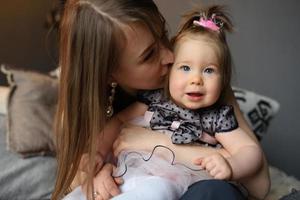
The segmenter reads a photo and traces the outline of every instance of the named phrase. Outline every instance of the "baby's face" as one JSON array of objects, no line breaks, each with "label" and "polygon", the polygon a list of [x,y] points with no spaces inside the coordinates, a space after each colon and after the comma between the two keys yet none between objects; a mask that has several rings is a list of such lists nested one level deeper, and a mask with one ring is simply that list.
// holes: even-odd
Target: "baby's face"
[{"label": "baby's face", "polygon": [[198,38],[192,38],[185,36],[179,40],[174,51],[175,61],[170,71],[169,86],[170,94],[173,101],[177,104],[185,108],[192,109],[197,109],[207,107],[213,105],[220,97],[222,86],[222,78],[216,50],[213,45],[204,39]]}]

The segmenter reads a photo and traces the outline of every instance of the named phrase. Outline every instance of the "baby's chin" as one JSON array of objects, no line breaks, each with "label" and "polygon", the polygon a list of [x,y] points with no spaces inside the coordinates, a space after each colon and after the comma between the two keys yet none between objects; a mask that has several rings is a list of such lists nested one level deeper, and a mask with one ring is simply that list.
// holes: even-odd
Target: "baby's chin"
[{"label": "baby's chin", "polygon": [[188,105],[183,105],[182,107],[189,110],[196,110],[202,108],[200,106]]},{"label": "baby's chin", "polygon": [[199,106],[194,104],[181,102],[177,101],[176,101],[172,98],[171,98],[174,103],[182,108],[189,110],[196,110],[200,108]]},{"label": "baby's chin", "polygon": [[181,106],[183,108],[190,110],[197,110],[208,106],[210,105],[208,105],[204,102],[203,101],[197,102],[186,101],[179,103],[177,101],[177,105]]}]

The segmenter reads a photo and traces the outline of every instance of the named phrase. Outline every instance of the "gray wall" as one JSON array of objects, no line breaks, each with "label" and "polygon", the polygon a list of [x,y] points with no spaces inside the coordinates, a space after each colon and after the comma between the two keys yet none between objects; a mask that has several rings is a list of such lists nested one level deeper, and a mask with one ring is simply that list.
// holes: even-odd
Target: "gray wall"
[{"label": "gray wall", "polygon": [[[269,163],[282,169],[290,175],[296,176],[300,179],[300,146],[299,148],[300,140],[300,89],[299,85],[300,65],[300,27],[299,23],[300,15],[300,1],[294,0],[245,0],[209,1],[207,0],[203,2],[217,2],[228,5],[231,12],[236,29],[235,33],[229,36],[229,41],[232,52],[236,70],[236,75],[234,85],[255,91],[273,98],[279,101],[281,106],[279,113],[273,120],[267,134],[263,139],[262,144],[268,159]],[[180,14],[191,7],[192,3],[202,1],[182,0],[156,0],[163,14],[166,18],[170,26],[171,34],[175,33],[178,23]]]},{"label": "gray wall", "polygon": [[[56,64],[56,49],[55,34],[47,32],[50,30],[46,26],[46,16],[54,6],[54,0],[1,0],[0,7],[0,63],[10,64],[20,68],[37,70],[46,72],[53,68]],[[6,84],[5,78],[1,73],[0,78],[0,85]]]}]

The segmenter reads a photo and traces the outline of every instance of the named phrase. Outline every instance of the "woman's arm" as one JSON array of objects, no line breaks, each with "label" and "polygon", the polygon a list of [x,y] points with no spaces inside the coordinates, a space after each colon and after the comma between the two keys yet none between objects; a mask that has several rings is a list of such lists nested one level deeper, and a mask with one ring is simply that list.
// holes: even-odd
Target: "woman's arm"
[{"label": "woman's arm", "polygon": [[155,146],[160,145],[165,146],[171,149],[174,153],[176,157],[176,162],[180,162],[185,164],[189,166],[193,165],[193,160],[197,158],[202,157],[213,154],[217,152],[221,153],[225,157],[229,157],[230,154],[223,149],[217,149],[210,147],[199,146],[193,145],[181,145],[173,144],[169,136],[165,134],[145,128],[134,126],[128,126],[123,128],[119,136],[114,144],[114,154],[117,155],[123,150],[141,150],[152,151]]},{"label": "woman's arm", "polygon": [[[268,194],[270,187],[270,181],[268,165],[265,155],[263,153],[263,161],[262,166],[254,176],[243,179],[242,182],[249,192],[251,194],[257,199],[264,199],[267,194]],[[243,116],[243,115],[235,98],[232,89],[231,91],[227,102],[232,105],[233,105],[235,114],[238,121],[239,125],[252,139],[255,142],[260,146],[259,142]]]},{"label": "woman's arm", "polygon": [[[111,176],[114,166],[108,163],[104,165],[104,161],[106,157],[111,151],[112,145],[116,138],[119,134],[122,125],[126,122],[136,117],[144,114],[147,109],[146,105],[142,103],[136,102],[122,111],[112,117],[107,123],[102,133],[104,134],[99,134],[98,141],[98,148],[96,158],[96,162],[97,166],[95,168],[96,174],[94,178],[94,189],[101,194],[102,200],[108,199],[120,193],[118,186],[122,182],[122,178],[112,178]],[[73,189],[80,185],[83,186],[83,192],[86,185],[87,172],[88,170],[89,156],[86,154],[84,154],[81,159],[79,168],[73,181],[71,185]]]},{"label": "woman's arm", "polygon": [[[167,135],[143,128],[134,126],[135,127],[129,127],[123,128],[120,135],[114,144],[114,154],[117,155],[123,150],[143,150],[150,151],[157,145],[163,145],[168,147],[174,152],[176,161],[184,164],[193,168],[197,167],[195,161],[197,161],[199,157],[205,157],[218,153],[229,159],[230,155],[224,148],[219,149],[208,147],[192,145],[177,145],[172,143],[169,136]],[[269,179],[268,169],[265,158],[263,164],[256,174],[252,176],[241,179],[240,182],[248,189],[249,193],[257,199],[263,199],[268,193],[270,184]]]},{"label": "woman's arm", "polygon": [[98,153],[99,153],[105,158],[111,151],[111,150],[113,143],[119,134],[121,130],[121,128],[124,124],[125,123],[139,116],[143,116],[143,115],[146,111],[148,107],[148,106],[144,104],[139,102],[134,103],[112,117],[107,123],[104,128],[103,133],[105,134],[100,134],[98,138]]},{"label": "woman's arm", "polygon": [[252,139],[249,135],[240,128],[238,128],[229,132],[221,133],[216,133],[216,139],[222,144],[223,148],[227,150],[230,155],[227,159],[228,163],[229,163],[232,170],[231,180],[239,180],[242,178],[249,177],[255,175],[262,166],[262,160],[263,153],[259,145],[254,141]]},{"label": "woman's arm", "polygon": [[[156,145],[163,145],[168,147],[173,150],[176,156],[176,161],[183,163],[187,165],[193,165],[193,161],[200,157],[203,157],[217,153],[223,154],[222,155],[227,158],[231,156],[224,148],[218,149],[209,147],[190,145],[177,145],[172,143],[169,136],[149,130],[144,128],[130,126],[132,127],[123,128],[119,137],[114,144],[114,154],[117,155],[121,151],[126,149],[145,150],[151,151]],[[248,189],[250,193],[257,198],[262,199],[266,195],[269,190],[270,184],[268,167],[264,154],[263,156],[263,162],[262,166],[255,175],[247,178],[241,179],[241,181]],[[232,91],[231,92],[227,102],[234,106],[234,111],[240,127],[244,130],[254,143],[259,144],[254,134],[248,125],[244,118],[242,114],[235,98]],[[137,133],[140,136],[136,137]]]}]

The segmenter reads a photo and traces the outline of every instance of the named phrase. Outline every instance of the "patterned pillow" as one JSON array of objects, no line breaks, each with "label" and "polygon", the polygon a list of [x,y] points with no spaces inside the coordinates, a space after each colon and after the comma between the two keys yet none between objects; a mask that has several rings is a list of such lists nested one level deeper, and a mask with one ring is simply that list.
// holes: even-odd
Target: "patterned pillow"
[{"label": "patterned pillow", "polygon": [[264,135],[266,134],[271,121],[279,110],[280,106],[280,105],[277,101],[273,99],[259,94],[254,92],[239,88],[235,87],[233,87],[233,91],[242,112],[243,112],[244,116],[254,132],[258,139],[261,140]]},{"label": "patterned pillow", "polygon": [[53,155],[55,151],[53,128],[54,117],[56,109],[58,94],[58,83],[57,79],[37,72],[20,70],[21,69],[15,69],[2,65],[1,69],[7,76],[9,87],[9,92],[7,102],[7,117],[8,121],[7,134],[8,149],[21,154],[25,157],[28,156],[49,154]]}]

